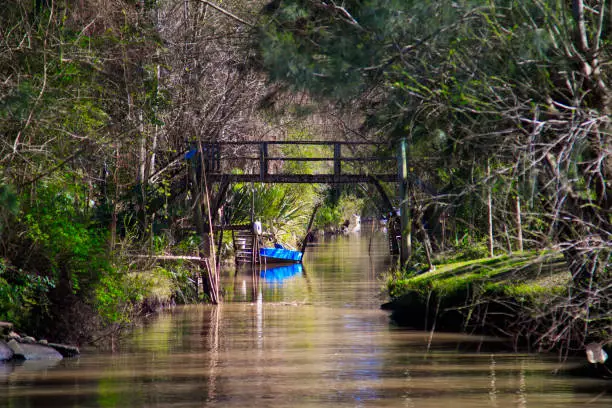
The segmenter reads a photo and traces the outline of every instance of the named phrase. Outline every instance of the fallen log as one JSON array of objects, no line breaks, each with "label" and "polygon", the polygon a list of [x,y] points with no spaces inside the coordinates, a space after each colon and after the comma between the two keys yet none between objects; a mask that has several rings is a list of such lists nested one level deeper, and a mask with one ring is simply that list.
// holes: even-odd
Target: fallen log
[{"label": "fallen log", "polygon": [[202,261],[205,259],[198,256],[184,256],[162,255],[133,255],[133,257],[138,258],[144,259],[167,260],[185,260],[198,261]]},{"label": "fallen log", "polygon": [[79,347],[67,345],[54,343],[47,343],[47,346],[51,348],[56,350],[58,352],[64,357],[71,357],[78,356],[80,353]]}]

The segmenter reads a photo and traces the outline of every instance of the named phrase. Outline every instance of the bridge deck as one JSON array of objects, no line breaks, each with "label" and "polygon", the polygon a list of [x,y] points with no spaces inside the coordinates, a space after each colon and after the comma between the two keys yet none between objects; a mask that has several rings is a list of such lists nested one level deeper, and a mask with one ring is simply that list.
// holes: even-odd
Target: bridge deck
[{"label": "bridge deck", "polygon": [[374,175],[342,174],[338,175],[330,174],[267,174],[263,175],[257,174],[225,174],[213,173],[207,175],[207,180],[214,182],[226,181],[231,183],[238,182],[284,183],[313,183],[336,184],[350,184],[367,182],[370,183],[375,181],[384,182],[393,182],[397,181],[397,174],[380,174]]}]

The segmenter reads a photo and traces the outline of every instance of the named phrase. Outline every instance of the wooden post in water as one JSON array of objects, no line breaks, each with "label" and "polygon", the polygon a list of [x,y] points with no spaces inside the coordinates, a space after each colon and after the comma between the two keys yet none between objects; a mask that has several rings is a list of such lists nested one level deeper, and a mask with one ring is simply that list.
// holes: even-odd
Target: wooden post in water
[{"label": "wooden post in water", "polygon": [[402,266],[408,261],[411,255],[411,231],[410,208],[409,186],[408,173],[408,143],[406,138],[402,138],[400,142],[398,154],[398,167],[400,211],[401,238],[400,253],[400,261]]},{"label": "wooden post in water", "polygon": [[303,256],[307,248],[309,237],[311,233],[312,226],[315,219],[316,214],[321,205],[322,204],[316,204],[314,207],[307,227],[305,236],[301,246],[302,257]]}]

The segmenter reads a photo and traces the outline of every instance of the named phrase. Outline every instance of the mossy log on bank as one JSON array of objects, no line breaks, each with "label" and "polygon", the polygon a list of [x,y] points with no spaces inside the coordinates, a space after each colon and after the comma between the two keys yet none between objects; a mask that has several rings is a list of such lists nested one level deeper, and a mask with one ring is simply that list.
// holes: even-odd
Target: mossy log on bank
[{"label": "mossy log on bank", "polygon": [[[492,301],[504,298],[513,300],[513,304],[522,304],[534,302],[541,296],[563,292],[571,279],[561,255],[549,252],[541,253],[528,252],[519,255],[488,258],[438,265],[435,270],[420,274],[404,274],[400,276],[393,276],[388,283],[388,288],[392,301],[382,307],[394,311],[394,316],[398,322],[417,327],[429,329],[434,323],[438,329],[459,330],[464,329],[471,319],[475,308],[492,307]],[[502,301],[496,308],[504,309]]]},{"label": "mossy log on bank", "polygon": [[557,348],[584,350],[584,345],[593,341],[605,344],[610,341],[610,334],[604,319],[592,326],[595,330],[582,336],[575,333],[560,336],[564,324],[575,324],[576,316],[580,316],[583,305],[576,301],[580,296],[571,290],[571,276],[561,254],[551,251],[539,252],[526,252],[511,256],[503,256],[439,265],[436,270],[420,274],[396,273],[387,284],[392,300],[382,307],[392,311],[392,319],[399,324],[425,330],[456,331],[501,336],[512,339],[514,346],[549,350]]}]

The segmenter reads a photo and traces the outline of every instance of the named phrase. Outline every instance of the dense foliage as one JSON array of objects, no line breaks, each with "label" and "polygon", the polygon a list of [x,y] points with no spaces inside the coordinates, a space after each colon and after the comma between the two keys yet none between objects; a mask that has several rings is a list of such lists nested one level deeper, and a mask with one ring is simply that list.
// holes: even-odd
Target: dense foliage
[{"label": "dense foliage", "polygon": [[[3,6],[0,23],[0,316],[42,331],[46,320],[62,321],[65,328],[87,314],[112,327],[149,298],[186,301],[202,297],[202,288],[214,303],[219,301],[213,225],[262,219],[276,240],[297,242],[316,201],[323,202],[316,221],[319,228],[335,228],[353,214],[372,216],[391,215],[389,203],[379,204],[365,186],[331,189],[308,186],[231,185],[209,185],[203,176],[207,167],[196,153],[208,142],[227,141],[332,139],[381,142],[380,155],[394,155],[399,140],[409,141],[408,201],[413,223],[413,264],[431,262],[431,252],[458,251],[464,258],[547,247],[562,253],[573,278],[572,288],[589,315],[575,320],[608,331],[610,316],[599,305],[609,302],[612,213],[612,137],[610,133],[610,65],[612,5],[601,0],[544,1],[490,0],[419,1],[403,0],[336,1],[292,0],[243,2],[230,0],[210,8],[210,2],[112,0],[52,1],[17,0]],[[156,263],[133,255],[170,253],[206,257],[205,267]],[[328,163],[294,162],[274,171],[313,173],[329,171]],[[255,172],[257,161],[242,161],[229,171]],[[233,154],[244,157],[258,155],[250,145],[236,145]],[[375,164],[352,163],[345,169],[376,173]],[[309,159],[327,154],[315,147],[299,152]],[[293,155],[291,145],[277,154]],[[379,186],[390,193],[394,186]]]},{"label": "dense foliage", "polygon": [[474,1],[354,1],[284,0],[270,15],[261,32],[261,55],[272,78],[300,91],[307,91],[336,102],[340,109],[359,107],[363,113],[362,129],[393,144],[403,137],[409,141],[411,174],[411,206],[417,230],[424,224],[436,250],[489,242],[491,255],[495,252],[551,247],[562,251],[574,281],[576,298],[590,316],[576,321],[567,313],[563,325],[592,325],[592,333],[609,330],[610,314],[600,305],[609,303],[612,219],[612,138],[610,125],[611,93],[609,89],[612,9],[605,1],[524,1],[502,0]]},{"label": "dense foliage", "polygon": [[[85,339],[101,328],[115,329],[133,314],[160,303],[219,300],[208,283],[215,271],[182,261],[159,263],[142,255],[214,256],[207,224],[221,222],[209,203],[218,201],[221,186],[204,184],[199,156],[188,159],[185,152],[202,150],[202,143],[268,137],[281,138],[289,124],[281,129],[270,115],[256,113],[268,89],[255,57],[253,29],[246,21],[257,21],[263,3],[224,2],[233,13],[224,13],[201,2],[113,0],[55,1],[19,0],[4,5],[0,14],[0,139],[0,320],[10,320],[29,333],[41,336],[53,331],[51,339]],[[270,187],[256,186],[256,215],[274,228],[279,240],[295,243],[301,236],[318,192],[310,186]],[[249,222],[253,192],[250,185],[233,185],[226,198],[227,222]]]},{"label": "dense foliage", "polygon": [[143,2],[130,0],[36,1],[23,0],[3,4],[0,20],[0,166],[1,261],[0,284],[0,320],[11,320],[30,333],[41,335],[50,329],[55,339],[88,337],[94,333],[85,331],[121,323],[144,302],[188,301],[202,295],[193,292],[193,276],[182,263],[159,266],[133,258],[133,253],[158,253],[173,244],[175,253],[193,255],[203,237],[193,240],[194,224],[177,226],[177,220],[190,218],[195,205],[207,211],[195,182],[184,180],[192,163],[176,159],[200,140],[214,140],[224,133],[233,134],[242,130],[248,121],[247,89],[256,92],[262,81],[240,61],[246,37],[221,14],[210,14],[203,5],[194,3],[184,10],[182,2]]}]

